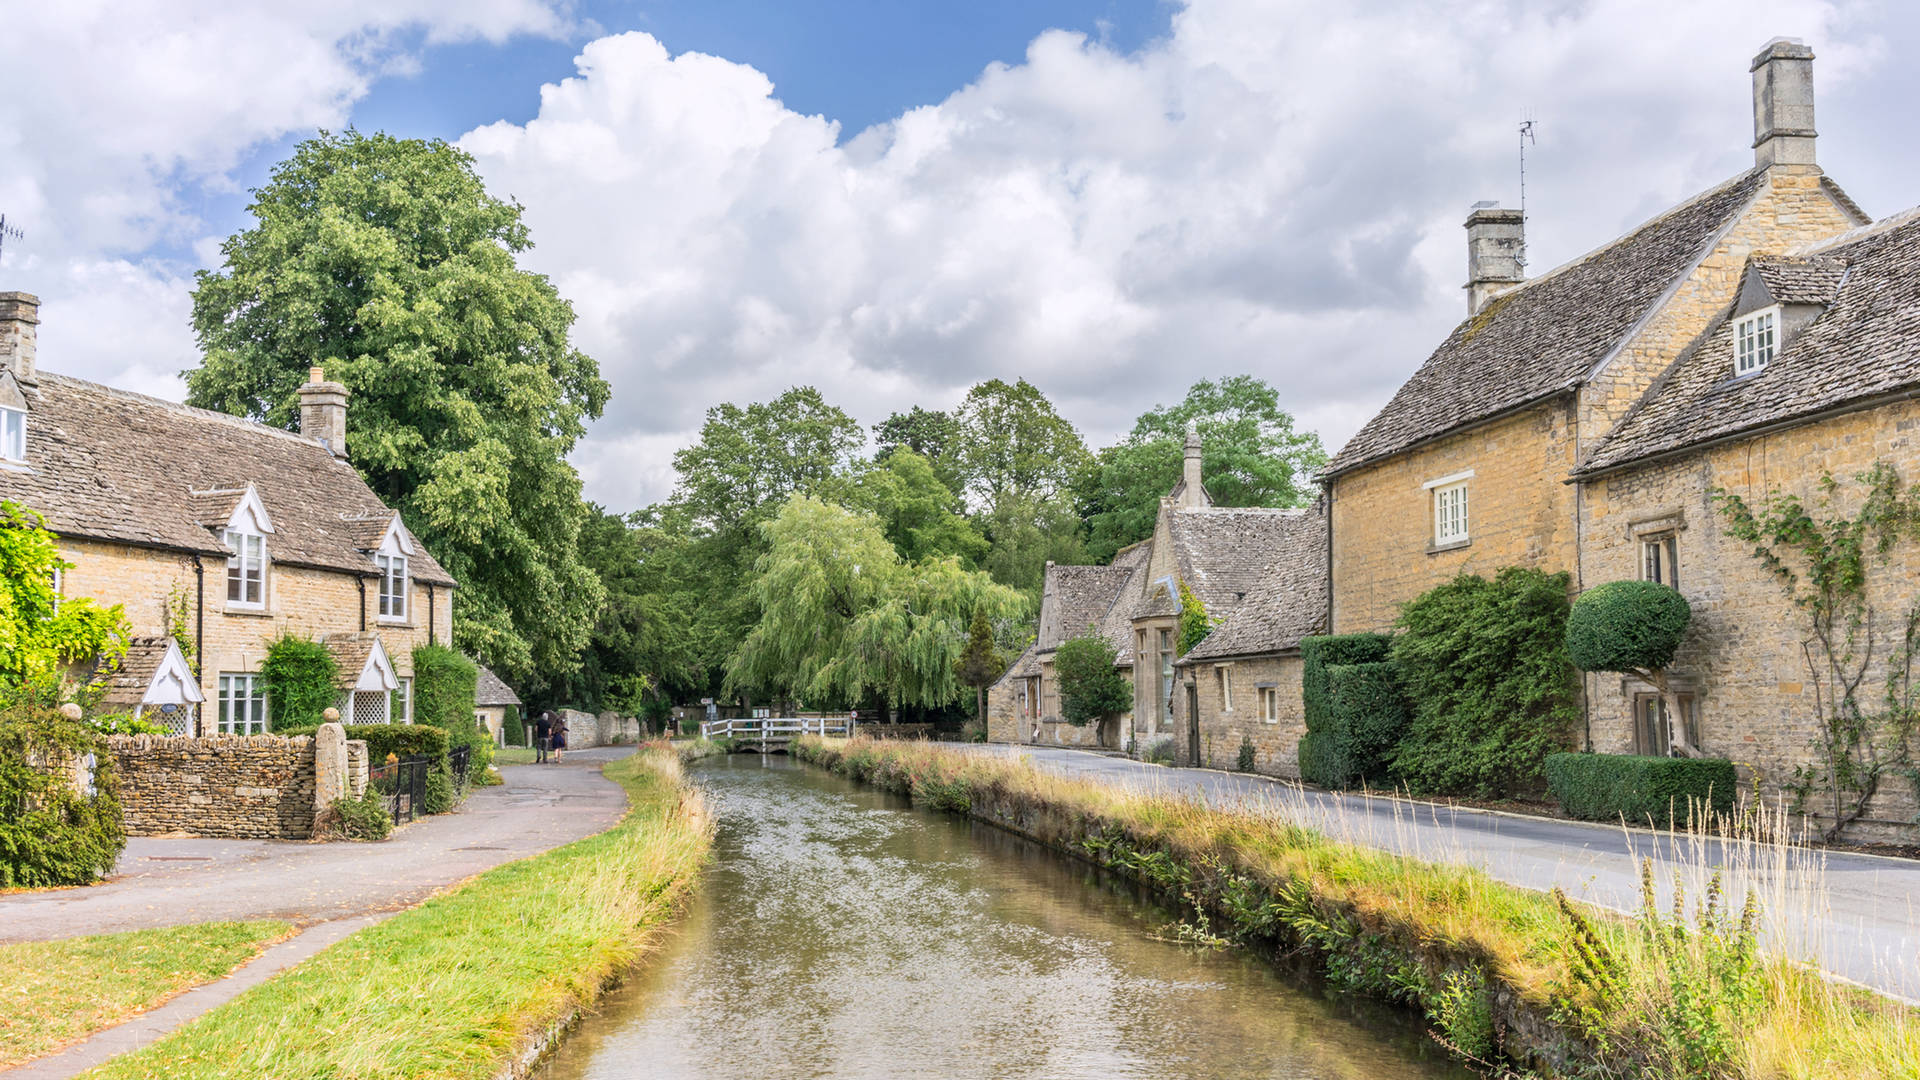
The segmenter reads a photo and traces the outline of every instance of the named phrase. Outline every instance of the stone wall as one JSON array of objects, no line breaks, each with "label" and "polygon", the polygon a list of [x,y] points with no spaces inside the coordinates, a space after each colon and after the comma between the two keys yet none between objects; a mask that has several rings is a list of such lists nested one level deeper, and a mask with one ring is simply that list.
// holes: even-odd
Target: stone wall
[{"label": "stone wall", "polygon": [[[1255,752],[1254,772],[1298,779],[1298,743],[1305,730],[1301,690],[1302,662],[1297,655],[1244,658],[1215,662],[1205,661],[1183,667],[1175,711],[1180,725],[1186,724],[1186,678],[1193,676],[1200,715],[1201,765],[1224,770],[1236,770],[1242,739],[1252,742]],[[1270,689],[1276,693],[1277,715],[1274,721],[1265,720],[1261,707],[1261,691]],[[1227,671],[1230,682],[1223,685],[1220,672]],[[1231,695],[1231,708],[1226,707],[1226,696]]]},{"label": "stone wall", "polygon": [[568,749],[583,749],[602,746],[636,743],[641,737],[638,718],[607,712],[597,715],[578,710],[560,710],[555,714],[564,717],[568,725]]},{"label": "stone wall", "polygon": [[[1839,478],[1849,500],[1834,509],[1849,515],[1856,511],[1859,485],[1851,479],[1882,459],[1894,465],[1907,483],[1920,479],[1920,404],[1903,402],[1732,443],[1695,454],[1603,477],[1584,485],[1583,554],[1587,584],[1640,577],[1640,541],[1650,535],[1671,531],[1676,539],[1678,587],[1693,608],[1689,634],[1669,671],[1678,688],[1694,695],[1702,751],[1739,764],[1744,784],[1758,778],[1763,792],[1775,798],[1792,779],[1794,766],[1812,761],[1816,692],[1801,644],[1812,635],[1807,614],[1789,601],[1781,585],[1752,554],[1750,545],[1728,535],[1709,492],[1722,487],[1756,506],[1772,491],[1795,493],[1815,506],[1823,473]],[[1878,708],[1895,626],[1920,600],[1920,544],[1909,538],[1896,544],[1885,564],[1869,558],[1869,580],[1880,587],[1870,596],[1876,611],[1876,659],[1860,691],[1869,708]],[[1651,689],[1622,676],[1594,673],[1586,677],[1592,747],[1603,752],[1634,753],[1633,696]],[[1913,841],[1916,808],[1912,786],[1903,776],[1883,781],[1883,795],[1856,829],[1857,838]]]},{"label": "stone wall", "polygon": [[368,744],[363,740],[347,740],[347,756],[348,790],[357,798],[365,793],[369,780]]},{"label": "stone wall", "polygon": [[[107,744],[115,759],[127,833],[136,837],[176,834],[221,838],[304,839],[310,837],[315,815],[314,745],[312,738],[265,736],[187,738],[142,735],[108,737]],[[362,763],[365,758],[365,743],[359,743]]]},{"label": "stone wall", "polygon": [[1025,741],[1020,711],[1022,699],[1021,678],[1006,678],[989,687],[987,695],[987,741],[998,743],[1013,743]]}]

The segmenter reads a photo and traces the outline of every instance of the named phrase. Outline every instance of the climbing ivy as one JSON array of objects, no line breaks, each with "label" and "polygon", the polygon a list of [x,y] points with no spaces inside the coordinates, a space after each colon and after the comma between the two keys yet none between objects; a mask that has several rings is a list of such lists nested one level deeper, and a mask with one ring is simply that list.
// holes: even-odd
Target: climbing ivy
[{"label": "climbing ivy", "polygon": [[[51,582],[55,571],[71,568],[59,556],[54,537],[38,513],[11,501],[0,500],[0,685],[29,688],[35,698],[49,704],[74,699],[90,705],[105,688],[105,676],[116,669],[128,646],[127,623],[120,605],[101,607],[84,597],[61,598]],[[93,660],[91,671],[76,683],[69,675],[76,664]]]},{"label": "climbing ivy", "polygon": [[276,731],[313,726],[322,722],[324,710],[334,705],[340,694],[337,684],[338,668],[333,656],[324,645],[289,632],[269,644],[261,669],[267,698],[271,726]]},{"label": "climbing ivy", "polygon": [[1179,587],[1180,606],[1178,651],[1183,657],[1209,635],[1214,626],[1203,602],[1183,581]]},{"label": "climbing ivy", "polygon": [[[1812,505],[1795,495],[1772,491],[1755,508],[1736,494],[1717,488],[1711,494],[1732,536],[1753,545],[1753,554],[1805,616],[1808,635],[1801,645],[1814,693],[1815,763],[1796,767],[1792,784],[1796,812],[1807,813],[1816,795],[1825,794],[1831,820],[1825,836],[1832,840],[1861,815],[1889,775],[1906,775],[1920,788],[1911,745],[1917,717],[1913,664],[1916,644],[1920,644],[1920,605],[1911,606],[1887,629],[1869,598],[1872,584],[1898,542],[1920,535],[1920,485],[1905,485],[1892,465],[1882,460],[1856,477],[1858,510],[1849,517],[1840,511],[1842,484],[1824,473]],[[1864,688],[1879,652],[1886,650],[1878,709]]]}]

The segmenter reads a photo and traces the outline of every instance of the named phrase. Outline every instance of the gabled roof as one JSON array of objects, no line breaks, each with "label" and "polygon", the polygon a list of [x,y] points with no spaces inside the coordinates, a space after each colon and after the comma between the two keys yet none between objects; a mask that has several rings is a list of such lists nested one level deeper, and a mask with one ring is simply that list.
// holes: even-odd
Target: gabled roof
[{"label": "gabled roof", "polygon": [[1578,385],[1622,343],[1736,218],[1765,183],[1765,170],[1756,168],[1682,203],[1596,251],[1494,297],[1481,312],[1461,322],[1387,404],[1340,449],[1321,474],[1333,476]]},{"label": "gabled roof", "polygon": [[1726,312],[1668,368],[1608,437],[1598,444],[1576,475],[1588,475],[1819,414],[1867,406],[1893,395],[1920,393],[1920,207],[1813,247],[1804,253],[1846,266],[1828,306],[1800,331],[1787,337],[1779,353],[1759,372],[1739,378],[1734,375],[1732,321]]},{"label": "gabled roof", "polygon": [[1132,621],[1134,606],[1125,599],[1141,596],[1147,588],[1151,551],[1151,541],[1143,541],[1127,548],[1116,554],[1111,566],[1124,569],[1127,575],[1115,602],[1101,619],[1101,631],[1115,647],[1117,665],[1130,666],[1134,661]]},{"label": "gabled roof", "polygon": [[997,686],[1010,681],[1034,676],[1041,673],[1041,665],[1035,646],[1029,645],[992,686]]},{"label": "gabled roof", "polygon": [[1310,511],[1303,509],[1239,508],[1207,508],[1173,510],[1168,522],[1181,580],[1197,595],[1212,617],[1222,617],[1236,606],[1262,581],[1262,572],[1274,557],[1275,550]]},{"label": "gabled roof", "polygon": [[[377,518],[382,530],[394,518],[351,465],[333,456],[315,440],[222,413],[197,409],[42,371],[30,389],[26,471],[0,470],[0,496],[40,511],[56,534],[170,549],[225,559],[230,552],[218,535],[251,483],[275,526],[268,553],[274,562],[372,576],[376,571],[360,540],[366,523]],[[410,564],[411,575],[422,583],[454,585],[447,571],[423,551]]]},{"label": "gabled roof", "polygon": [[383,643],[375,632],[331,634],[321,641],[336,662],[336,687],[343,692],[357,690],[371,691],[396,689],[397,677]]},{"label": "gabled roof", "polygon": [[1283,530],[1274,538],[1268,565],[1260,573],[1258,583],[1224,619],[1216,623],[1211,633],[1182,658],[1181,663],[1284,652],[1297,648],[1301,637],[1325,631],[1328,593],[1327,564],[1327,531],[1323,502],[1308,511],[1300,511],[1287,518]]},{"label": "gabled roof", "polygon": [[1751,257],[1749,264],[1751,271],[1759,277],[1774,302],[1784,304],[1826,304],[1831,302],[1847,268],[1846,260],[1830,256],[1756,256]]},{"label": "gabled roof", "polygon": [[1076,566],[1054,565],[1047,568],[1037,629],[1036,649],[1043,653],[1051,652],[1066,640],[1082,635],[1091,627],[1098,628],[1132,572],[1127,566]]},{"label": "gabled roof", "polygon": [[477,665],[478,671],[476,684],[475,703],[479,706],[518,706],[523,704],[512,689],[485,665]]},{"label": "gabled roof", "polygon": [[101,703],[114,708],[133,709],[145,704],[179,704],[204,702],[204,694],[174,639],[165,636],[133,639],[115,672],[109,678]]}]

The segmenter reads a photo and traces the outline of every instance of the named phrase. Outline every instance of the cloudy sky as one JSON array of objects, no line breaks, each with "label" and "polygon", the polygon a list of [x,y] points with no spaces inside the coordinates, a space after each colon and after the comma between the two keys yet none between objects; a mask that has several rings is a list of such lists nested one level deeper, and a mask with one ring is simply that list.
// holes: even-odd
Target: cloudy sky
[{"label": "cloudy sky", "polygon": [[1821,163],[1874,216],[1920,204],[1920,145],[1911,136],[1920,17],[1905,5],[1784,0],[1384,3],[1266,0],[283,0],[121,4],[74,0],[13,10],[0,96],[0,209],[27,237],[6,243],[0,285],[41,295],[44,367],[177,399],[197,354],[186,321],[192,275],[245,220],[246,189],[315,128],[346,126],[455,140],[474,154],[492,191],[521,200],[537,246],[524,265],[551,275],[580,313],[575,340],[599,361],[615,397],[576,455],[593,499],[624,511],[671,488],[670,456],[717,400],[759,400],[808,382],[867,424],[912,404],[949,407],[978,379],[1028,377],[1099,445],[1200,377],[1249,372],[1274,383],[1293,412],[1335,447],[1372,413],[1463,313],[1464,215],[1474,200],[1518,198],[1517,121],[1538,121],[1527,174],[1531,266],[1548,269],[1751,163],[1749,58],[1772,36],[1798,36],[1815,46]]}]

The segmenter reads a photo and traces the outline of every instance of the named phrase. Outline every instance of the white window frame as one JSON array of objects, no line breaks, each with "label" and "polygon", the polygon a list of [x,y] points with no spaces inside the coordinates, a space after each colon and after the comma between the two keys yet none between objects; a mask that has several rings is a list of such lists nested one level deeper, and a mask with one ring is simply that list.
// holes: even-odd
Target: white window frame
[{"label": "white window frame", "polygon": [[264,678],[252,673],[223,672],[218,675],[218,702],[216,718],[216,730],[223,734],[245,735],[266,734],[270,729]]},{"label": "white window frame", "polygon": [[396,677],[396,689],[392,692],[396,700],[397,708],[390,709],[391,722],[402,724],[413,724],[414,717],[413,677]]},{"label": "white window frame", "polygon": [[374,555],[374,563],[380,571],[380,581],[378,589],[378,617],[381,622],[402,623],[409,618],[410,584],[410,569],[408,556],[398,552],[383,552]]},{"label": "white window frame", "polygon": [[1261,687],[1259,691],[1260,697],[1260,711],[1263,722],[1270,724],[1278,724],[1278,691],[1276,687]]},{"label": "white window frame", "polygon": [[1215,666],[1216,675],[1219,681],[1223,712],[1232,712],[1232,664],[1220,664]]},{"label": "white window frame", "polygon": [[1433,526],[1432,534],[1434,546],[1463,544],[1470,541],[1471,533],[1470,521],[1471,503],[1469,489],[1475,471],[1468,470],[1427,482],[1422,486],[1430,493]]},{"label": "white window frame", "polygon": [[1739,377],[1755,374],[1763,370],[1778,353],[1780,345],[1781,309],[1777,304],[1736,318],[1734,325],[1735,376]]},{"label": "white window frame", "polygon": [[[266,607],[268,554],[266,535],[262,533],[242,529],[228,528],[222,538],[235,552],[228,559],[227,607],[261,611]],[[250,600],[247,596],[249,583],[255,586],[256,595]],[[237,585],[241,594],[237,599],[234,594]],[[254,574],[250,582],[249,572]]]},{"label": "white window frame", "polygon": [[25,410],[0,405],[0,460],[23,463],[26,459],[26,438],[27,414]]}]

